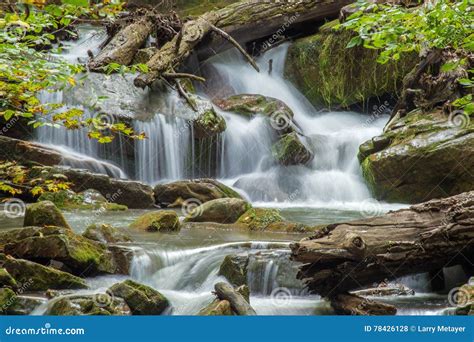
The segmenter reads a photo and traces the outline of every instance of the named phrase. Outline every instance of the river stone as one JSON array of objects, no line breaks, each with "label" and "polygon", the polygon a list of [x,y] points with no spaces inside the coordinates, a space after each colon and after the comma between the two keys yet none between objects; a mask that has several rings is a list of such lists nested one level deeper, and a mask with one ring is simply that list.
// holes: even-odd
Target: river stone
[{"label": "river stone", "polygon": [[55,299],[47,312],[47,315],[60,316],[71,316],[94,315],[112,315],[117,316],[130,315],[130,309],[122,298],[117,298],[108,294],[97,294],[93,295],[74,295],[62,297]]},{"label": "river stone", "polygon": [[108,290],[117,297],[123,298],[130,308],[133,315],[160,315],[168,308],[170,304],[167,298],[165,297],[159,292],[148,286],[129,280],[114,285]]},{"label": "river stone", "polygon": [[220,266],[219,270],[218,275],[224,276],[233,286],[238,287],[243,285],[247,285],[247,269],[249,261],[249,257],[246,255],[235,255],[227,255]]},{"label": "river stone", "polygon": [[214,108],[212,107],[199,114],[197,118],[193,120],[193,131],[195,139],[203,139],[212,137],[217,135],[225,131],[226,127],[226,122],[224,118],[220,115],[215,112]]},{"label": "river stone", "polygon": [[49,289],[67,289],[71,288],[82,289],[87,288],[86,282],[82,279],[65,272],[33,262],[27,260],[17,259],[7,256],[5,261],[3,262],[3,266],[21,286],[25,288],[29,291],[45,291]]},{"label": "river stone", "polygon": [[194,204],[201,204],[215,199],[224,198],[242,198],[238,193],[229,187],[213,179],[197,179],[193,180],[188,180],[178,181],[170,183],[157,185],[154,189],[155,198],[157,203],[164,206],[173,207],[179,207],[190,202]]},{"label": "river stone", "polygon": [[5,315],[9,314],[9,309],[16,304],[17,297],[14,291],[8,288],[0,288],[0,315]]},{"label": "river stone", "polygon": [[[6,311],[6,314],[11,315],[30,315],[36,308],[44,303],[45,299],[33,296],[29,296],[17,295],[14,300],[11,306],[10,305]],[[1,308],[0,313],[1,315]]]},{"label": "river stone", "polygon": [[105,243],[113,243],[126,242],[130,242],[131,240],[130,236],[121,232],[117,229],[107,224],[93,224],[88,226],[82,235],[86,238],[100,242]]},{"label": "river stone", "polygon": [[68,228],[71,229],[60,210],[55,206],[55,204],[49,201],[40,202],[28,205],[25,212],[24,223],[24,227],[31,226],[52,226]]},{"label": "river stone", "polygon": [[397,93],[405,75],[414,67],[418,59],[415,54],[403,54],[398,61],[390,61],[384,65],[377,62],[379,54],[378,50],[368,49],[360,46],[347,49],[347,45],[354,35],[350,30],[335,30],[334,26],[339,22],[335,20],[322,26],[317,34],[296,40],[289,48],[285,65],[285,75],[308,100],[315,106],[323,106],[331,108],[347,107],[359,103],[387,94]]},{"label": "river stone", "polygon": [[375,197],[380,200],[398,203],[417,203],[436,198],[442,198],[469,191],[474,189],[474,175],[472,171],[474,167],[474,120],[459,114],[461,119],[466,119],[458,126],[449,120],[447,115],[441,110],[434,110],[428,113],[416,110],[409,113],[403,119],[394,119],[386,129],[384,134],[362,144],[359,150],[359,158],[362,167],[363,175]]},{"label": "river stone", "polygon": [[233,315],[233,313],[231,307],[230,302],[226,300],[222,300],[216,299],[213,301],[208,305],[199,311],[198,315],[201,316],[229,316]]},{"label": "river stone", "polygon": [[[17,284],[15,280],[5,268],[0,268],[0,287],[9,287],[14,288],[18,285]],[[0,264],[2,264],[2,261],[0,261]]]},{"label": "river stone", "polygon": [[241,215],[251,208],[251,205],[247,202],[241,199],[235,198],[223,198],[209,201],[193,209],[185,219],[186,222],[205,222],[228,223],[235,223]]},{"label": "river stone", "polygon": [[144,230],[151,232],[174,232],[179,231],[180,227],[179,217],[175,211],[171,210],[163,210],[159,211],[155,211],[144,214],[137,218],[130,226],[132,228]]},{"label": "river stone", "polygon": [[111,252],[102,244],[88,239],[74,233],[72,230],[59,227],[47,226],[49,227],[27,227],[0,233],[0,252],[3,247],[4,253],[14,255],[19,258],[25,259],[45,264],[53,263],[63,265],[62,269],[67,270],[76,275],[89,276],[106,273],[113,274],[117,272],[117,268]]},{"label": "river stone", "polygon": [[251,208],[240,217],[237,222],[244,224],[251,230],[261,231],[262,230],[266,230],[270,224],[282,222],[284,221],[284,218],[281,216],[279,211],[275,209],[255,208]]},{"label": "river stone", "polygon": [[281,164],[285,166],[292,165],[307,164],[312,160],[314,156],[312,152],[306,145],[303,141],[301,137],[295,132],[284,135],[272,146],[272,154],[275,159]]}]

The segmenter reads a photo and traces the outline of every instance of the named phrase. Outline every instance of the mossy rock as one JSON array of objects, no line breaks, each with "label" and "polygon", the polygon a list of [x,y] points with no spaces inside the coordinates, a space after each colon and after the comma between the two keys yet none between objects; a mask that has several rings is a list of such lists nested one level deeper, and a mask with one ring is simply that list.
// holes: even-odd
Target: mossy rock
[{"label": "mossy rock", "polygon": [[225,277],[233,286],[237,287],[248,284],[247,279],[247,270],[249,259],[247,255],[227,255],[224,259],[219,269],[218,274]]},{"label": "mossy rock", "polygon": [[100,242],[105,243],[113,243],[126,242],[130,242],[131,240],[130,236],[121,232],[117,229],[107,224],[93,224],[88,226],[85,231],[82,235],[86,238]]},{"label": "mossy rock", "polygon": [[292,165],[297,165],[301,164],[304,165],[308,163],[312,160],[314,156],[312,152],[302,141],[300,136],[296,132],[292,132],[294,133],[287,134],[281,137],[272,147],[272,154],[276,161],[285,166]]},{"label": "mossy rock", "polygon": [[16,282],[29,291],[45,291],[49,289],[81,289],[88,288],[84,280],[80,278],[65,272],[59,270],[26,260],[18,259],[7,256],[6,260],[3,264],[3,266],[11,276],[15,278]]},{"label": "mossy rock", "polygon": [[252,208],[246,212],[239,218],[237,222],[244,224],[251,230],[258,231],[265,230],[272,224],[285,221],[284,220],[279,211],[275,209],[257,208]]},{"label": "mossy rock", "polygon": [[76,207],[80,206],[83,202],[83,197],[70,190],[61,190],[56,192],[46,192],[40,195],[37,202],[49,201],[55,204],[57,208],[62,209],[66,209],[70,207]]},{"label": "mossy rock", "polygon": [[[0,287],[9,287],[14,288],[17,286],[17,282],[15,280],[5,268],[0,268]],[[2,264],[1,261],[0,264]]]},{"label": "mossy rock", "polygon": [[351,105],[364,102],[371,98],[379,97],[385,94],[396,94],[400,89],[404,76],[409,73],[419,60],[415,54],[405,54],[397,61],[391,61],[385,64],[381,64],[377,62],[379,51],[362,47],[347,48],[347,44],[354,36],[350,30],[334,30],[337,20],[325,25],[314,35],[296,40],[289,49],[285,67],[285,75],[305,96],[314,105],[322,105],[330,108],[347,107]]},{"label": "mossy rock", "polygon": [[97,294],[95,295],[81,295],[61,297],[56,300],[54,300],[51,306],[47,311],[47,315],[58,316],[81,316],[86,315],[111,316],[111,315],[115,316],[130,315],[130,309],[122,298],[116,298],[108,294]]},{"label": "mossy rock", "polygon": [[11,308],[15,305],[17,300],[17,296],[15,292],[9,288],[0,288],[0,315],[6,315],[10,313]]},{"label": "mossy rock", "polygon": [[434,110],[426,113],[416,110],[409,113],[403,119],[395,119],[382,135],[364,143],[360,146],[359,155],[363,175],[374,196],[380,200],[398,203],[420,203],[431,199],[451,196],[474,189],[474,175],[470,170],[474,169],[474,120],[466,118],[464,125],[457,126],[451,122],[446,114],[441,110]]},{"label": "mossy rock", "polygon": [[238,95],[234,95],[224,99],[215,100],[216,105],[222,110],[232,112],[251,119],[257,115],[263,115],[270,116],[276,113],[284,114],[291,119],[295,116],[290,108],[283,102],[277,99],[257,94],[242,94]]},{"label": "mossy rock", "polygon": [[211,107],[199,115],[193,122],[193,131],[195,139],[203,139],[213,137],[225,131],[226,127],[226,122],[224,118],[220,115],[215,112],[214,108]]},{"label": "mossy rock", "polygon": [[198,316],[231,316],[233,315],[233,311],[232,311],[230,302],[226,300],[223,300],[215,299],[208,305],[199,311]]},{"label": "mossy rock", "polygon": [[108,291],[117,297],[123,298],[130,308],[133,315],[160,315],[168,308],[170,304],[167,298],[159,292],[148,286],[129,280],[124,281],[124,282],[113,285]]},{"label": "mossy rock", "polygon": [[229,223],[235,223],[241,215],[251,208],[251,205],[247,202],[241,199],[235,198],[223,198],[219,199],[216,199],[205,203],[193,209],[189,215],[185,218],[185,222],[204,222]]},{"label": "mossy rock", "polygon": [[27,206],[25,213],[24,223],[24,227],[31,226],[38,226],[42,227],[47,226],[52,226],[68,228],[71,229],[60,210],[56,207],[54,203],[50,201],[43,201],[41,202],[35,203]]},{"label": "mossy rock", "polygon": [[151,232],[174,232],[179,231],[180,227],[179,217],[175,211],[171,210],[163,210],[159,211],[155,211],[147,213],[137,218],[130,226],[132,228],[144,230]]},{"label": "mossy rock", "polygon": [[128,207],[124,205],[108,202],[97,190],[89,189],[77,194],[70,190],[63,190],[56,192],[44,192],[38,199],[39,202],[44,201],[52,201],[59,209],[66,210],[95,210],[118,211],[123,211],[128,209]]}]

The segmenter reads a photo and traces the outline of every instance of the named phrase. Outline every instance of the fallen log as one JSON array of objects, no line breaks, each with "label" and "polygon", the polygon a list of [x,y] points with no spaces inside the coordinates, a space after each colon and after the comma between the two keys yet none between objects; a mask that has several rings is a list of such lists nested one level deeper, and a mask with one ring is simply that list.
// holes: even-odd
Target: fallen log
[{"label": "fallen log", "polygon": [[383,216],[344,223],[327,225],[316,236],[304,239],[298,243],[292,245],[292,259],[304,263],[297,277],[304,280],[311,292],[320,294],[327,297],[368,286],[386,279],[390,280],[406,275],[427,272],[454,265],[473,262],[474,248],[474,191],[443,199],[439,199],[412,206],[408,209],[391,212]]},{"label": "fallen log", "polygon": [[[206,46],[213,54],[235,46],[276,34],[280,36],[292,25],[307,22],[322,20],[329,17],[336,17],[343,6],[353,2],[349,0],[322,0],[314,1],[303,0],[294,2],[242,1],[218,10],[206,13],[194,20],[186,22],[179,33],[170,41],[163,46],[150,60],[147,64],[149,73],[139,75],[134,82],[136,86],[144,88],[170,70],[178,68],[194,50],[200,42],[207,38],[210,32],[214,32],[216,38],[206,42]],[[255,68],[255,61],[239,46],[238,48]]]},{"label": "fallen log", "polygon": [[349,294],[338,294],[330,299],[331,304],[336,314],[343,315],[360,315],[364,316],[371,315],[395,315],[397,311],[395,307],[389,304],[379,302],[363,298],[355,295]]},{"label": "fallen log", "polygon": [[221,282],[215,284],[215,293],[220,300],[225,300],[229,302],[233,311],[238,315],[256,315],[255,311],[250,305],[245,298],[230,285],[226,283]]}]

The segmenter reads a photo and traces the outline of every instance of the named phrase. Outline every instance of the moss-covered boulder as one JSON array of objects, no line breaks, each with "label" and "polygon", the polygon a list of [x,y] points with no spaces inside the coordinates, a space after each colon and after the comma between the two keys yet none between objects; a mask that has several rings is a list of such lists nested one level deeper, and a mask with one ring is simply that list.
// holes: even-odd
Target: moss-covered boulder
[{"label": "moss-covered boulder", "polygon": [[144,230],[151,232],[174,232],[179,231],[180,227],[179,217],[175,211],[171,210],[163,210],[159,211],[155,211],[144,214],[136,219],[130,226],[132,228]]},{"label": "moss-covered boulder", "polygon": [[274,223],[283,222],[284,220],[279,211],[275,209],[255,208],[251,208],[240,217],[237,222],[245,225],[251,230],[265,230],[269,225]]},{"label": "moss-covered boulder", "polygon": [[211,107],[198,115],[193,121],[193,131],[195,139],[203,139],[212,137],[217,135],[225,131],[226,127],[226,121],[221,115],[217,114],[215,110]]},{"label": "moss-covered boulder", "polygon": [[130,308],[133,315],[160,315],[170,306],[168,299],[159,292],[148,286],[129,280],[124,281],[124,282],[113,285],[108,291],[117,297],[123,298]]},{"label": "moss-covered boulder", "polygon": [[105,243],[113,243],[126,242],[130,242],[131,240],[130,236],[107,224],[93,224],[88,226],[82,235],[86,238],[100,242]]},{"label": "moss-covered boulder", "polygon": [[94,295],[76,295],[64,297],[61,297],[54,301],[48,309],[47,315],[60,316],[72,316],[95,315],[107,316],[112,315],[117,316],[130,315],[130,310],[124,300],[108,294],[96,294]]},{"label": "moss-covered boulder", "polygon": [[3,262],[3,266],[14,279],[29,291],[45,291],[49,289],[79,289],[88,288],[84,280],[71,274],[27,260],[17,259],[7,256],[5,261]]},{"label": "moss-covered boulder", "polygon": [[226,300],[222,300],[216,299],[209,304],[205,307],[199,311],[198,315],[201,316],[229,316],[233,315],[233,311],[232,311],[230,302]]},{"label": "moss-covered boulder", "polygon": [[224,259],[219,269],[218,274],[225,277],[233,286],[237,287],[248,284],[247,279],[247,269],[249,261],[249,257],[246,255],[237,255],[227,255]]},{"label": "moss-covered boulder", "polygon": [[36,203],[27,206],[25,213],[24,222],[24,227],[31,226],[38,226],[42,227],[47,226],[54,226],[59,227],[70,228],[63,215],[59,209],[50,201],[44,201]]},{"label": "moss-covered boulder", "polygon": [[112,254],[105,245],[76,234],[71,230],[66,228],[47,226],[49,227],[28,227],[12,230],[4,233],[0,233],[0,251],[3,250],[5,254],[9,254],[19,258],[25,259],[47,265],[52,262],[62,264],[64,269],[76,275],[87,276],[107,273],[112,274],[117,273],[118,269]]},{"label": "moss-covered boulder", "polygon": [[[20,295],[16,295],[16,297],[12,298],[11,304],[4,312],[4,314],[11,315],[30,315],[38,306],[42,305],[45,301],[43,298],[32,296]],[[2,311],[0,307],[0,314],[2,314]]]},{"label": "moss-covered boulder", "polygon": [[77,194],[70,190],[62,190],[55,192],[44,192],[38,199],[38,201],[49,201],[54,203],[59,209],[66,210],[73,210],[77,209],[82,210],[95,210],[118,211],[128,210],[127,206],[114,203],[109,203],[97,190],[89,189]]},{"label": "moss-covered boulder", "polygon": [[[17,286],[17,282],[16,281],[5,268],[0,268],[0,287],[9,287],[13,288]],[[0,260],[0,264],[2,263]]]},{"label": "moss-covered boulder", "polygon": [[284,135],[272,146],[272,154],[276,161],[285,166],[291,165],[306,164],[312,160],[314,156],[312,152],[303,141],[303,137],[301,137],[295,132]]},{"label": "moss-covered boulder", "polygon": [[418,203],[435,198],[446,197],[469,191],[474,189],[474,148],[474,120],[461,113],[459,118],[450,118],[440,110],[434,110],[428,113],[415,110],[403,118],[394,120],[387,128],[384,134],[366,142],[360,146],[359,158],[361,162],[363,175],[374,195],[378,199],[390,202],[409,203]]},{"label": "moss-covered boulder", "polygon": [[201,204],[211,200],[222,198],[241,198],[241,196],[233,189],[213,179],[196,179],[194,180],[188,180],[178,181],[170,183],[157,185],[154,189],[155,198],[157,203],[163,206],[172,207],[180,207],[191,201]]},{"label": "moss-covered boulder", "polygon": [[285,76],[315,105],[323,105],[329,107],[345,107],[362,102],[368,99],[390,93],[397,93],[404,77],[416,64],[417,58],[411,55],[403,56],[399,61],[383,64],[377,63],[378,51],[360,47],[346,48],[353,36],[352,32],[345,30],[336,31],[334,27],[338,22],[336,20],[321,27],[317,34],[297,40],[289,49],[285,67]]},{"label": "moss-covered boulder", "polygon": [[295,116],[290,108],[283,102],[277,99],[257,94],[242,94],[240,95],[235,95],[222,99],[215,100],[215,104],[222,110],[231,112],[250,118],[260,115],[272,116],[276,113],[280,113],[291,119]]},{"label": "moss-covered boulder", "polygon": [[228,223],[235,223],[239,218],[243,214],[252,207],[249,203],[241,199],[235,198],[223,198],[221,199],[216,199],[205,203],[193,209],[185,219],[186,222],[205,222]]},{"label": "moss-covered boulder", "polygon": [[15,292],[9,288],[0,288],[0,315],[5,315],[9,314],[10,311],[12,306],[16,304],[17,297]]}]

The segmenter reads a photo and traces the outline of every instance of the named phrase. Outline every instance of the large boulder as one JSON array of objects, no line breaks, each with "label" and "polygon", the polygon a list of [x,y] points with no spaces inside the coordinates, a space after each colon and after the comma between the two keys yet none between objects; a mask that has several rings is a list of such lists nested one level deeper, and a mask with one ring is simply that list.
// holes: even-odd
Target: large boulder
[{"label": "large boulder", "polygon": [[279,211],[275,209],[255,208],[251,208],[240,217],[237,222],[244,224],[251,230],[259,231],[267,229],[270,224],[278,223],[284,221],[284,219],[281,215]]},{"label": "large boulder", "polygon": [[436,110],[426,113],[416,110],[411,112],[401,119],[393,120],[382,135],[362,144],[359,150],[359,159],[361,163],[364,177],[373,193],[377,199],[390,202],[409,203],[417,203],[436,198],[445,197],[469,191],[474,189],[474,174],[470,171],[474,169],[474,132],[474,121],[464,114],[454,112],[450,118],[440,110]]},{"label": "large boulder", "polygon": [[48,309],[47,315],[58,316],[71,316],[94,315],[113,315],[115,316],[130,315],[130,309],[122,298],[116,298],[108,294],[96,294],[94,295],[74,295],[61,297],[53,301],[53,302]]},{"label": "large boulder", "polygon": [[106,273],[113,274],[118,272],[117,267],[112,254],[105,245],[88,239],[76,234],[70,229],[49,226],[47,227],[27,227],[0,233],[0,250],[7,254],[13,255],[16,257],[29,260],[43,264],[57,263],[62,265],[62,269],[77,275],[86,276]]},{"label": "large boulder", "polygon": [[235,191],[229,187],[213,179],[197,179],[193,180],[188,180],[178,181],[170,183],[157,185],[154,189],[154,193],[156,201],[158,204],[169,207],[179,207],[191,201],[201,204],[211,200],[222,198],[241,198],[241,196]]},{"label": "large boulder", "polygon": [[238,287],[243,285],[247,285],[247,271],[249,260],[248,255],[227,255],[224,259],[219,269],[218,274],[227,278],[227,279],[233,286]]},{"label": "large boulder", "polygon": [[179,231],[180,227],[179,217],[175,211],[171,210],[163,210],[159,211],[155,211],[144,214],[136,219],[130,226],[132,228],[144,230],[151,232],[174,232]]},{"label": "large boulder", "polygon": [[235,198],[222,198],[220,199],[216,199],[205,203],[193,209],[185,219],[186,222],[205,222],[228,223],[235,223],[241,215],[251,208],[251,205],[247,202],[241,199]]},{"label": "large boulder", "polygon": [[193,121],[193,131],[195,139],[200,139],[209,138],[217,135],[225,131],[226,127],[226,121],[221,115],[217,114],[213,107],[211,107],[199,114]]},{"label": "large boulder", "polygon": [[130,242],[131,240],[130,236],[107,224],[93,224],[88,226],[82,235],[86,238],[96,241],[104,243],[114,243],[112,244],[123,242]]},{"label": "large boulder", "polygon": [[82,210],[93,210],[116,211],[128,210],[127,206],[109,202],[97,190],[89,189],[78,194],[71,190],[62,190],[55,192],[46,192],[40,195],[37,201],[51,201],[59,208],[63,210],[73,210],[77,209]]},{"label": "large boulder", "polygon": [[210,304],[209,304],[205,307],[199,311],[198,315],[201,316],[232,316],[233,314],[231,306],[229,301],[225,300],[214,299]]},{"label": "large boulder", "polygon": [[31,226],[53,226],[66,228],[71,229],[60,210],[50,201],[42,201],[27,206],[25,213],[24,222],[24,227]]},{"label": "large boulder", "polygon": [[88,288],[84,280],[80,278],[65,272],[33,262],[27,260],[17,259],[7,256],[3,262],[3,266],[14,279],[29,291],[45,291],[49,289],[79,289]]},{"label": "large boulder", "polygon": [[416,56],[409,55],[403,55],[400,60],[381,64],[376,61],[379,54],[378,50],[368,49],[361,46],[350,48],[346,47],[354,36],[350,30],[334,30],[337,20],[328,23],[320,28],[319,32],[311,36],[296,40],[289,49],[285,66],[285,76],[315,105],[322,105],[333,108],[342,107],[347,107],[354,104],[364,102],[369,99],[391,93],[396,93],[400,86],[404,77],[414,66],[417,60]]},{"label": "large boulder", "polygon": [[123,298],[130,308],[133,315],[160,315],[170,306],[168,299],[159,292],[148,286],[129,280],[124,281],[124,282],[113,285],[108,291],[117,297]]},{"label": "large boulder", "polygon": [[291,165],[306,164],[312,160],[314,156],[311,150],[307,146],[304,142],[303,138],[295,132],[284,135],[272,146],[272,154],[275,159],[281,164],[285,166]]}]

